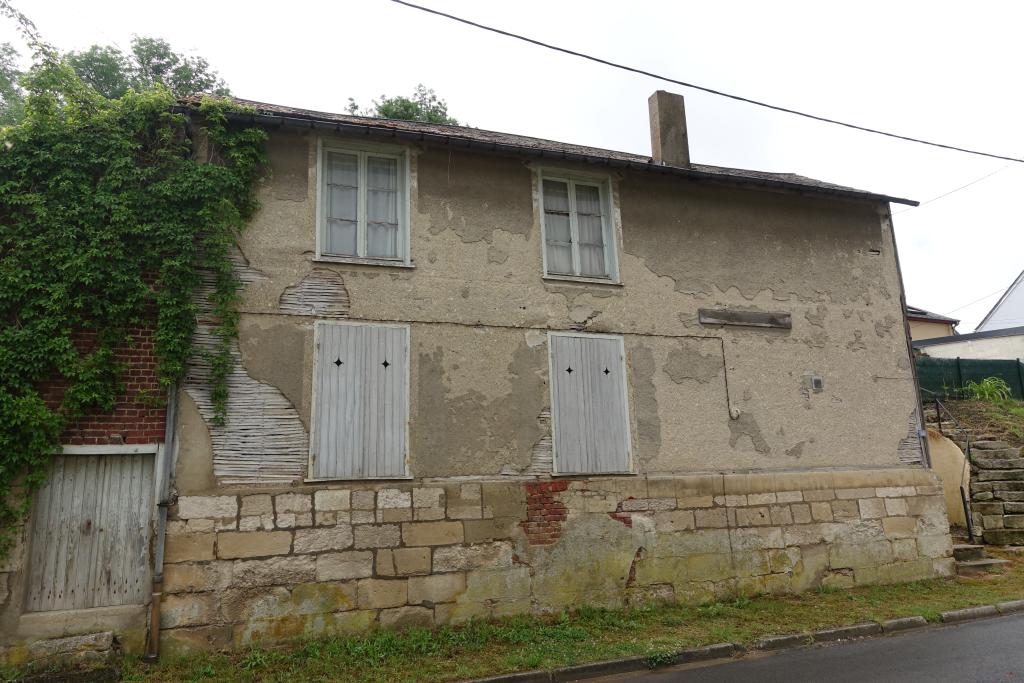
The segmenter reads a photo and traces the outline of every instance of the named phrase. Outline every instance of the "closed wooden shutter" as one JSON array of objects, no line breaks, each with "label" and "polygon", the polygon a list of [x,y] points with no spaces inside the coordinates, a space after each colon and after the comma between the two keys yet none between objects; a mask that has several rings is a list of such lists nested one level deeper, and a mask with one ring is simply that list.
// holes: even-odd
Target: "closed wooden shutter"
[{"label": "closed wooden shutter", "polygon": [[626,398],[624,350],[621,338],[557,333],[550,335],[551,373],[555,469],[557,473],[599,473],[628,472],[630,468],[630,444]]},{"label": "closed wooden shutter", "polygon": [[317,346],[312,449],[312,476],[317,479],[366,479],[406,477],[406,462],[408,347],[408,328],[403,326],[335,324],[320,322],[316,329]]},{"label": "closed wooden shutter", "polygon": [[54,456],[46,483],[38,493],[33,513],[26,605],[28,611],[51,611],[121,605],[141,605],[148,602],[151,590],[149,552],[150,526],[154,507],[153,454],[73,455]]}]

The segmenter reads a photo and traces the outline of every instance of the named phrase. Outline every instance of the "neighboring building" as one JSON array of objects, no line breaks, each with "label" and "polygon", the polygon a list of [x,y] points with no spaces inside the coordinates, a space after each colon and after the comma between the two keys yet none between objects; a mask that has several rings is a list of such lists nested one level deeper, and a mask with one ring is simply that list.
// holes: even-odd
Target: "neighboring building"
[{"label": "neighboring building", "polygon": [[920,341],[915,339],[913,343],[914,349],[928,356],[938,358],[958,358],[980,360],[1012,360],[1024,358],[1024,326],[996,329],[942,338],[925,339]]},{"label": "neighboring building", "polygon": [[[327,114],[257,103],[232,120],[266,127],[272,172],[261,190],[261,209],[240,239],[236,270],[244,285],[225,425],[215,423],[205,357],[198,354],[169,411],[172,439],[129,484],[161,496],[163,467],[172,466],[166,539],[126,527],[115,545],[92,545],[95,561],[142,539],[162,558],[161,643],[168,649],[235,647],[317,633],[416,624],[456,623],[470,618],[666,600],[697,602],[765,592],[790,592],[947,576],[954,571],[942,488],[926,462],[889,202],[914,203],[805,178],[689,163],[682,98],[659,91],[650,101],[653,158],[468,128]],[[147,570],[119,566],[117,576],[133,586],[110,595],[89,571],[71,572],[77,557],[46,535],[56,528],[81,533],[81,515],[74,505],[37,506],[21,547],[0,574],[9,591],[0,619],[9,659],[33,639],[108,630],[138,634]],[[39,500],[76,500],[67,491],[99,491],[97,480],[73,473],[51,478]],[[202,310],[196,340],[210,340],[211,317]],[[41,601],[26,601],[38,585],[49,591]],[[73,575],[73,591],[49,589]]]},{"label": "neighboring building", "polygon": [[1022,271],[978,325],[975,331],[982,332],[1017,327],[1024,325],[1024,271]]},{"label": "neighboring building", "polygon": [[906,316],[909,324],[911,338],[914,342],[921,340],[952,336],[957,334],[956,330],[959,320],[944,316],[911,306],[906,307]]}]

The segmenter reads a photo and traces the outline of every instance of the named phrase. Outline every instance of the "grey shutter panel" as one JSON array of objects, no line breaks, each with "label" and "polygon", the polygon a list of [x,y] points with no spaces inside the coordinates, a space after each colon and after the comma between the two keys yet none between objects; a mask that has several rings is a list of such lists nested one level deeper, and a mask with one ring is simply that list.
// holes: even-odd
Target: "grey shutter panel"
[{"label": "grey shutter panel", "polygon": [[368,479],[406,476],[407,381],[408,327],[374,325],[321,324],[318,329],[315,423],[313,439],[313,477],[319,479]]},{"label": "grey shutter panel", "polygon": [[620,339],[569,335],[551,335],[549,339],[551,358],[555,469],[559,473],[604,473],[629,471],[629,444],[628,413],[625,396],[624,358]]}]

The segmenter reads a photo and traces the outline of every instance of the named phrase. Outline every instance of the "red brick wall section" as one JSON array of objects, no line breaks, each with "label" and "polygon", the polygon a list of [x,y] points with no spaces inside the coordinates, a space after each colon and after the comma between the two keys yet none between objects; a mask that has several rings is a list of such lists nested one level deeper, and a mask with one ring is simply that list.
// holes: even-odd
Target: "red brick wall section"
[{"label": "red brick wall section", "polygon": [[567,507],[555,498],[555,494],[567,490],[569,481],[552,481],[550,482],[526,483],[524,487],[527,495],[527,520],[520,523],[530,545],[542,545],[553,544],[560,538],[562,531],[562,522],[566,520]]},{"label": "red brick wall section", "polygon": [[[159,387],[153,341],[153,330],[149,328],[136,328],[131,331],[133,345],[117,348],[117,359],[125,364],[127,370],[122,378],[126,391],[119,397],[112,412],[89,414],[70,425],[61,437],[62,444],[79,445],[137,444],[157,443],[164,440],[166,415],[165,394]],[[54,407],[60,405],[66,383],[59,379],[44,383],[40,387],[41,394],[48,405]],[[83,332],[74,334],[73,340],[78,348],[87,349],[94,343],[95,333]],[[159,407],[155,402],[159,398]]]},{"label": "red brick wall section", "polygon": [[[627,527],[632,528],[632,514],[623,510],[623,503],[619,502],[614,512],[609,512],[608,514],[611,519],[618,521]],[[628,500],[632,500],[631,496]]]}]

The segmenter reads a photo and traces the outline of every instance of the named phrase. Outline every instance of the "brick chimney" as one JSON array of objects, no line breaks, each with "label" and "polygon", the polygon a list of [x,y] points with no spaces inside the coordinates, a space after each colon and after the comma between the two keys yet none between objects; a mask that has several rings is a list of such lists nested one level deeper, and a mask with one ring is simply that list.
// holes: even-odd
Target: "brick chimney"
[{"label": "brick chimney", "polygon": [[652,156],[655,163],[665,165],[680,167],[690,167],[690,162],[684,102],[683,96],[660,90],[652,94],[648,101],[649,109]]}]

